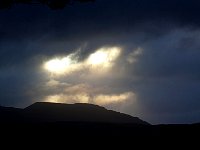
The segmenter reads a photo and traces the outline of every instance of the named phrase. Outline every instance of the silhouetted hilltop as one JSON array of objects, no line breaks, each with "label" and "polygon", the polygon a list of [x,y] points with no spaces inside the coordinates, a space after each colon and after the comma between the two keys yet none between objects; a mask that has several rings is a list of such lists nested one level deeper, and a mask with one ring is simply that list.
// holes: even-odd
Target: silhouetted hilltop
[{"label": "silhouetted hilltop", "polygon": [[147,125],[148,123],[136,117],[133,117],[129,115],[105,109],[105,108],[97,105],[89,104],[78,103],[74,104],[49,103],[46,102],[37,102],[23,109],[10,108],[6,107],[1,107],[0,110],[2,112],[0,116],[0,121],[6,121],[11,122],[9,121],[22,122],[75,122],[84,122],[103,123],[128,123],[140,125]]},{"label": "silhouetted hilltop", "polygon": [[21,114],[22,109],[10,107],[4,107],[0,106],[0,122],[16,122],[22,119]]},{"label": "silhouetted hilltop", "polygon": [[23,109],[14,108],[8,107],[0,107],[0,126],[2,130],[1,133],[2,138],[7,136],[10,142],[10,137],[14,137],[14,141],[19,138],[19,135],[22,135],[25,140],[27,139],[29,140],[34,137],[36,137],[42,142],[45,138],[48,142],[53,140],[54,142],[56,140],[61,141],[56,138],[60,137],[64,137],[64,143],[74,136],[76,140],[79,139],[82,141],[84,139],[96,139],[98,137],[102,138],[99,140],[105,139],[110,142],[111,139],[120,141],[125,140],[127,144],[127,139],[132,141],[131,142],[137,140],[142,141],[143,144],[150,140],[154,143],[159,141],[163,141],[169,143],[177,142],[177,139],[181,140],[181,144],[183,143],[182,141],[186,141],[193,139],[193,141],[197,140],[200,133],[200,124],[185,124],[169,125],[171,124],[163,125],[150,125],[146,122],[139,119],[139,118],[128,115],[110,110],[108,110],[103,107],[97,105],[89,104],[66,104],[52,103],[38,102],[40,103],[35,103]]}]

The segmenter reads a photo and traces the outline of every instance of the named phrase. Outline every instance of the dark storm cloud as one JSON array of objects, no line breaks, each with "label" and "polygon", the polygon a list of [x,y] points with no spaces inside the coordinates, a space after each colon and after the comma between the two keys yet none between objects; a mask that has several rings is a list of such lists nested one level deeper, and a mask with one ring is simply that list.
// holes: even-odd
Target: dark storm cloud
[{"label": "dark storm cloud", "polygon": [[[122,27],[121,25],[128,30],[132,29],[132,26],[139,23],[143,23],[145,21],[155,21],[151,19],[154,19],[163,22],[170,20],[185,23],[198,23],[199,7],[200,5],[198,1],[180,1],[182,0],[171,1],[173,0],[167,1],[154,0],[150,1],[145,0],[139,1],[131,1],[127,0],[123,1],[109,1],[99,0],[94,3],[90,4],[80,5],[73,5],[59,11],[52,11],[44,7],[39,6],[15,7],[12,10],[2,11],[1,16],[3,20],[1,26],[6,26],[9,30],[11,35],[14,35],[14,37],[21,35],[29,35],[29,33],[33,33],[33,37],[38,34],[41,36],[42,33],[48,32],[63,35],[64,31],[72,31],[69,29],[76,29],[76,35],[78,32],[85,33],[96,32],[100,34],[103,30],[104,31],[111,29],[111,31]],[[20,32],[20,29],[24,29],[23,33]],[[13,24],[13,21],[15,21],[18,23]],[[73,32],[69,34],[72,36]],[[17,13],[14,15],[15,11]],[[16,34],[19,32],[20,34]],[[81,30],[86,29],[88,30]],[[32,32],[37,31],[39,32]]]},{"label": "dark storm cloud", "polygon": [[68,5],[78,1],[79,2],[90,2],[95,0],[0,0],[0,9],[7,9],[13,7],[13,5],[19,4],[34,5],[42,5],[47,6],[52,9],[54,10],[58,9],[62,9]]},{"label": "dark storm cloud", "polygon": [[199,68],[200,63],[199,59],[200,53],[199,48],[200,50],[199,37],[199,30],[192,30],[185,28],[181,29],[178,29],[168,33],[159,38],[155,38],[149,41],[142,44],[142,48],[146,49],[138,63],[141,65],[135,67],[134,69],[136,74],[144,76],[151,78],[152,77],[156,78],[164,76],[177,76],[180,78],[189,78],[198,79],[199,75],[198,66]]},{"label": "dark storm cloud", "polygon": [[172,116],[174,122],[179,120],[182,123],[184,119],[180,117],[175,118],[173,115],[178,116],[187,115],[188,121],[190,117],[190,122],[198,121],[199,118],[194,119],[192,115],[195,111],[197,113],[200,108],[199,98],[199,94],[200,82],[199,77],[200,73],[198,68],[200,64],[199,58],[200,54],[199,47],[199,30],[181,29],[179,28],[160,37],[156,39],[155,38],[147,42],[142,44],[143,52],[139,57],[137,62],[131,67],[129,69],[133,77],[132,85],[139,97],[142,108],[144,105],[143,111],[147,111],[150,115],[152,113],[158,117],[152,118],[152,122],[160,122],[157,120],[162,120],[167,123],[166,118],[164,119],[161,117],[167,116],[168,120]]},{"label": "dark storm cloud", "polygon": [[[148,121],[153,123],[166,122],[191,122],[198,121],[198,116],[200,108],[199,99],[200,79],[199,81],[200,52],[199,50],[200,46],[199,42],[200,32],[199,28],[200,2],[196,0],[170,0],[166,1],[156,0],[108,0],[97,0],[93,3],[79,4],[68,5],[64,9],[53,11],[46,7],[38,5],[18,5],[6,10],[0,10],[0,101],[1,105],[24,106],[40,98],[49,91],[43,90],[42,84],[48,81],[44,76],[39,67],[43,61],[58,55],[67,55],[81,48],[80,59],[84,59],[93,51],[103,46],[119,46],[123,48],[123,53],[120,59],[117,63],[117,67],[113,71],[113,77],[109,79],[101,79],[98,84],[108,84],[111,88],[109,92],[114,91],[134,91],[138,96],[138,108],[132,105],[123,111],[134,115],[138,115]],[[126,61],[128,56],[138,48],[144,49],[141,55],[135,56],[137,60],[134,64],[130,64]],[[119,77],[114,77],[121,72],[125,73]],[[188,116],[184,120],[184,116]]]}]

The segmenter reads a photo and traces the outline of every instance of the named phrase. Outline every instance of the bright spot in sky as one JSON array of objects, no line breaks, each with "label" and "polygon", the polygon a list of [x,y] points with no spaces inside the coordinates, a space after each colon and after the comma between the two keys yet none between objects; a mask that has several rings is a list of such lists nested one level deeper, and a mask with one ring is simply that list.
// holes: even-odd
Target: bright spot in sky
[{"label": "bright spot in sky", "polygon": [[67,66],[69,66],[71,63],[70,58],[66,57],[65,57],[61,59],[57,58],[51,60],[45,63],[45,66],[44,64],[45,69],[49,71],[50,72],[60,74],[64,73]]},{"label": "bright spot in sky", "polygon": [[105,52],[101,51],[98,51],[90,55],[89,59],[88,57],[88,62],[91,64],[98,65],[96,64],[101,64],[107,61],[107,54]]},{"label": "bright spot in sky", "polygon": [[[60,57],[54,58],[44,63],[43,69],[44,69],[57,77],[63,76],[64,75],[68,75],[72,73],[78,73],[73,75],[81,75],[82,79],[89,77],[89,79],[95,77],[98,81],[98,77],[107,77],[103,75],[108,75],[112,70],[112,68],[115,64],[121,53],[121,47],[103,47],[98,49],[94,52],[88,55],[88,57],[81,61],[78,60],[79,56],[78,57],[79,52],[72,53],[64,57]],[[104,94],[104,92],[100,92],[101,90],[103,91],[105,90],[94,86],[85,86],[87,85],[82,86],[82,84],[75,86],[66,83],[62,83],[53,79],[47,83],[46,86],[51,89],[54,89],[59,92],[45,97],[45,101],[51,102],[66,103],[72,103],[76,102],[87,103],[92,103],[100,105],[107,105],[117,103],[122,103],[135,98],[135,94],[132,92]]]},{"label": "bright spot in sky", "polygon": [[98,50],[90,55],[89,56],[87,60],[87,63],[91,65],[101,65],[105,67],[106,67],[110,66],[113,61],[117,59],[116,58],[119,56],[120,52],[120,49],[117,47],[113,47],[111,48],[102,48]]},{"label": "bright spot in sky", "polygon": [[81,92],[80,93],[72,94],[66,93],[68,94],[64,94],[50,95],[45,98],[46,103],[47,102],[62,103],[76,103],[74,102],[83,103],[91,103],[99,105],[105,105],[117,103],[121,103],[126,102],[126,101],[135,99],[135,94],[133,92],[129,92],[117,94],[110,94],[112,95],[106,94],[99,94],[92,96],[91,97],[89,93]]},{"label": "bright spot in sky", "polygon": [[117,94],[109,95],[103,95],[105,94],[98,95],[93,99],[95,100],[93,100],[95,104],[102,105],[110,104],[114,103],[118,103],[126,101],[130,99],[134,99],[135,96],[133,92],[125,92],[127,93],[123,93],[116,95]]},{"label": "bright spot in sky", "polygon": [[65,57],[61,58],[55,58],[48,61],[44,63],[44,69],[51,73],[58,75],[63,75],[71,73],[77,71],[81,71],[85,69],[88,69],[94,73],[99,71],[104,72],[108,70],[109,68],[113,66],[115,60],[119,57],[121,50],[119,47],[104,47],[97,50],[93,53],[89,55],[86,59],[80,62],[77,62],[77,60],[72,56],[76,56],[75,58],[77,58],[78,57],[76,52],[69,55]]}]

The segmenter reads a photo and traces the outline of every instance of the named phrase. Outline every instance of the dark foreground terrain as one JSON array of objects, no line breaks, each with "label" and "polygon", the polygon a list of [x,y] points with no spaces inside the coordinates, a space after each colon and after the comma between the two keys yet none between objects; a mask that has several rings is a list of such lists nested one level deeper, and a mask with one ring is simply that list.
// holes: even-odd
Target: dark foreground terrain
[{"label": "dark foreground terrain", "polygon": [[171,142],[176,143],[181,140],[180,144],[182,145],[189,141],[193,141],[193,144],[197,143],[200,135],[200,124],[180,125],[152,125],[136,117],[131,116],[106,109],[102,107],[90,104],[71,104],[73,105],[64,104],[40,103],[36,103],[24,109],[11,108],[5,107],[0,107],[0,115],[1,137],[2,138],[7,141],[14,140],[20,140],[24,141],[28,140],[30,142],[43,141],[55,142],[55,141],[63,143],[71,141],[89,141],[93,140],[97,142],[108,142],[115,141],[115,144],[120,144],[117,142],[127,141],[130,145],[130,143],[138,141],[146,143],[151,141],[151,143],[163,142],[167,145],[171,143]]}]

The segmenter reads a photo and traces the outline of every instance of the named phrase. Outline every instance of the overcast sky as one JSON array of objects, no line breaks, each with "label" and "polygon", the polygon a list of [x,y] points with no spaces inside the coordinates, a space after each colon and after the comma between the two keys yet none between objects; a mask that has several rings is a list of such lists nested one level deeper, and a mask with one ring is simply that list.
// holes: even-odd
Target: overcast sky
[{"label": "overcast sky", "polygon": [[160,0],[96,0],[95,2],[85,3],[75,3],[60,10],[52,10],[45,6],[39,5],[16,5],[10,9],[0,10],[0,105],[4,106],[25,107],[37,101],[43,101],[67,103],[83,102],[101,105],[107,108],[130,114],[138,117],[153,124],[164,123],[192,123],[200,121],[200,8],[200,2],[197,0],[170,0],[166,1]]}]

